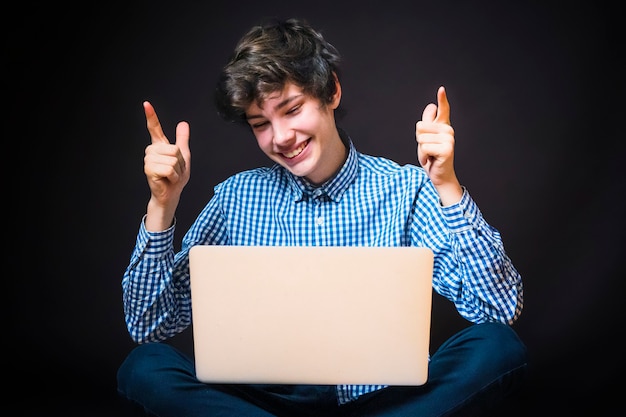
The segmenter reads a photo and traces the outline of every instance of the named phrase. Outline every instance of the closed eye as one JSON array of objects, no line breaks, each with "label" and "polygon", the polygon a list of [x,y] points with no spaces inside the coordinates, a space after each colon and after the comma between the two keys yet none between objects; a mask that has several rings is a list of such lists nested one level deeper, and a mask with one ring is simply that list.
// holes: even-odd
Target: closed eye
[{"label": "closed eye", "polygon": [[301,108],[301,104],[299,104],[289,109],[286,113],[287,114],[293,114],[297,112]]}]

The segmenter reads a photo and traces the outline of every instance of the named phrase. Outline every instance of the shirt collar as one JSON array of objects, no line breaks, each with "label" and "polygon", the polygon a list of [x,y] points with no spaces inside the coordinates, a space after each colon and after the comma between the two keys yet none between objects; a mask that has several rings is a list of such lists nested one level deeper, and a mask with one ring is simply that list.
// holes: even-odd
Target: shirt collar
[{"label": "shirt collar", "polygon": [[300,201],[325,195],[332,201],[340,201],[343,195],[348,188],[355,180],[358,174],[358,154],[353,144],[351,139],[343,130],[339,129],[339,133],[343,143],[348,147],[348,156],[344,164],[337,174],[332,177],[324,183],[318,186],[314,186],[304,178],[295,176],[285,169],[290,183],[292,192],[295,200]]}]

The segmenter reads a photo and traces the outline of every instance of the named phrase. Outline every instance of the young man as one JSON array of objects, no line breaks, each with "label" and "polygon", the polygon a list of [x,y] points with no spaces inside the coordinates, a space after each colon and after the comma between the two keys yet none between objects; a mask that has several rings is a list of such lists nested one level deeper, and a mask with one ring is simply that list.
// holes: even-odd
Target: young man
[{"label": "young man", "polygon": [[[132,256],[122,282],[126,322],[132,338],[139,343],[118,370],[119,393],[150,414],[161,416],[400,416],[481,415],[517,388],[526,368],[526,348],[511,327],[522,311],[522,280],[506,254],[498,231],[487,223],[466,189],[459,184],[453,165],[454,132],[450,124],[450,109],[444,87],[437,90],[437,105],[428,103],[416,128],[418,165],[401,166],[392,161],[359,153],[347,133],[336,127],[335,114],[341,101],[340,57],[335,48],[305,22],[292,19],[254,27],[240,40],[216,87],[216,105],[225,120],[248,124],[262,151],[276,164],[235,174],[215,187],[215,193],[184,237],[181,250],[175,254],[173,243],[176,210],[183,189],[190,177],[189,125],[180,121],[173,144],[168,140],[150,103],[143,103],[152,143],[146,148],[144,166],[151,194]],[[472,323],[444,343],[430,358],[428,383],[420,387],[203,384],[195,378],[193,360],[162,341],[186,329],[191,322],[188,252],[196,244],[242,245],[425,246],[435,251],[433,288],[456,305],[459,314]],[[299,260],[277,260],[277,269]],[[321,214],[325,222],[314,221]]]}]

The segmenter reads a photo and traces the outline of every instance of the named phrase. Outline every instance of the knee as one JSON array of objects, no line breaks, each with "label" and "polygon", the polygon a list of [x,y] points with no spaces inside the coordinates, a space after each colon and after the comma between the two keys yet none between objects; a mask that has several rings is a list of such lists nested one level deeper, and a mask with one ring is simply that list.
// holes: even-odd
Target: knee
[{"label": "knee", "polygon": [[134,391],[134,387],[144,387],[159,379],[154,377],[158,372],[159,367],[163,365],[165,357],[171,356],[172,346],[158,342],[139,345],[133,349],[120,366],[117,373],[118,390],[128,396],[132,396]]},{"label": "knee", "polygon": [[526,347],[512,327],[501,323],[494,322],[474,325],[467,328],[468,332],[472,334],[472,338],[482,346],[475,351],[482,356],[484,362],[498,366],[498,364],[505,370],[513,370],[526,367],[528,359]]}]

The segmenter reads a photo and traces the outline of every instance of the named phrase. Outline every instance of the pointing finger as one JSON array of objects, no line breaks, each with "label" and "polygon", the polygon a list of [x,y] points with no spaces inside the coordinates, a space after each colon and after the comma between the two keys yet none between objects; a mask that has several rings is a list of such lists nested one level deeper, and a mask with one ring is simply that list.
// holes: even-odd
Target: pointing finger
[{"label": "pointing finger", "polygon": [[438,104],[437,113],[434,121],[440,123],[444,123],[450,125],[450,107],[445,89],[442,85],[437,92],[437,96]]},{"label": "pointing finger", "polygon": [[150,134],[152,143],[170,143],[163,131],[159,120],[157,116],[153,106],[146,100],[143,104],[147,125],[148,130]]}]

